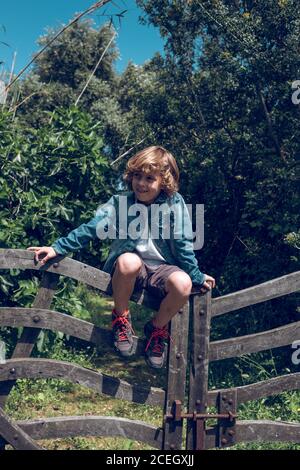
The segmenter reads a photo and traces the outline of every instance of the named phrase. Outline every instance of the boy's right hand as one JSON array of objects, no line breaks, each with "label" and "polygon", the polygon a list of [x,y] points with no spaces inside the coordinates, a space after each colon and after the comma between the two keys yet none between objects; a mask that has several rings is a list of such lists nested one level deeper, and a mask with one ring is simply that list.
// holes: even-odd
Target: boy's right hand
[{"label": "boy's right hand", "polygon": [[[34,257],[36,261],[37,262],[41,261],[39,262],[43,265],[48,261],[53,258],[57,256],[57,254],[53,248],[51,247],[31,247],[27,248],[28,251],[32,251],[35,253],[35,257]],[[42,255],[44,255],[40,261],[39,258]]]}]

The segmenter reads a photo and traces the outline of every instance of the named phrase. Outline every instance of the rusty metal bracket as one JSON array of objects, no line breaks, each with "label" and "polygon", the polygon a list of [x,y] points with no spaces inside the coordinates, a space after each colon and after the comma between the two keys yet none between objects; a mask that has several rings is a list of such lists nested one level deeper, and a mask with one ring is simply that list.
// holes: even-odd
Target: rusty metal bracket
[{"label": "rusty metal bracket", "polygon": [[[180,400],[174,400],[172,407],[172,412],[164,416],[165,423],[168,420],[173,420],[174,422],[178,422],[184,419],[193,420],[196,426],[196,446],[195,450],[201,450],[205,449],[205,421],[208,419],[217,419],[221,427],[221,432],[219,432],[219,440],[223,441],[222,448],[225,444],[229,445],[229,440],[233,441],[234,437],[234,433],[231,432],[235,429],[235,419],[237,418],[237,414],[230,409],[227,409],[229,404],[225,399],[222,400],[224,411],[223,413],[198,413],[195,411],[192,413],[182,413],[182,404]],[[231,404],[233,405],[233,400]],[[227,397],[224,398],[227,400]]]},{"label": "rusty metal bracket", "polygon": [[[223,448],[229,446],[235,445],[236,427],[236,423],[235,419],[231,420],[225,420],[220,417],[218,420],[218,426],[217,447]],[[220,415],[226,412],[233,415],[235,413],[237,404],[237,390],[229,390],[225,392],[220,392],[218,399],[218,410]]]}]

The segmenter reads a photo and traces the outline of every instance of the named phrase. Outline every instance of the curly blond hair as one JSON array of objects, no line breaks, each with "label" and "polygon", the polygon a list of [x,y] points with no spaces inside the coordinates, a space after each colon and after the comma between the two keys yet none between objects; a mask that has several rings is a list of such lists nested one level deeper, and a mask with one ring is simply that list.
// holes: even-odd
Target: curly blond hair
[{"label": "curly blond hair", "polygon": [[169,196],[178,191],[179,185],[179,170],[175,159],[171,153],[161,146],[151,146],[142,150],[128,160],[123,177],[130,189],[132,188],[131,184],[132,182],[133,174],[138,171],[148,174],[159,173],[162,178],[162,190]]}]

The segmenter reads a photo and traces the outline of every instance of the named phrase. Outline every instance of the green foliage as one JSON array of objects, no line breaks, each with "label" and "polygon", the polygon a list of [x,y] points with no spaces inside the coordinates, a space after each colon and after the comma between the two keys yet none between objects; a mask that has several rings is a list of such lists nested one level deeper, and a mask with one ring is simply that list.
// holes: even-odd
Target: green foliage
[{"label": "green foliage", "polygon": [[[81,109],[86,111],[102,124],[103,136],[109,137],[114,143],[119,136],[124,137],[126,124],[116,99],[116,94],[118,90],[118,76],[113,67],[114,63],[118,56],[114,40],[106,51],[96,71],[94,69],[114,33],[113,28],[108,24],[96,28],[91,20],[84,20],[76,23],[69,28],[51,45],[47,48],[34,65],[33,69],[18,87],[20,95],[19,102],[25,100],[18,110],[18,117],[27,125],[38,127],[47,120],[45,111],[53,111],[60,107],[67,108],[73,106],[89,79],[90,83],[81,97],[78,105]],[[51,40],[56,31],[51,29],[38,41],[42,47]]]},{"label": "green foliage", "polygon": [[9,122],[9,115],[2,114],[0,118],[1,142],[1,197],[2,223],[6,229],[1,233],[3,246],[7,246],[25,236],[25,243],[29,243],[26,229],[32,236],[36,235],[36,243],[42,238],[46,243],[57,234],[57,227],[63,224],[78,223],[80,218],[90,215],[96,204],[106,199],[107,181],[107,160],[103,153],[103,142],[98,122],[93,122],[89,116],[75,108],[67,110],[59,109],[48,116],[48,124],[38,129],[29,129],[21,134],[18,127]]},{"label": "green foliage", "polygon": [[[98,29],[94,29],[92,20],[86,19],[75,23],[69,28],[55,41],[51,47],[47,48],[44,54],[40,56],[35,65],[35,69],[43,82],[54,81],[67,84],[72,87],[79,82],[78,77],[78,72],[88,72],[93,69],[110,39],[112,35],[112,29],[107,24]],[[100,66],[97,70],[95,76],[105,80],[112,79],[113,75],[112,65],[119,55],[113,43],[105,56],[104,56]],[[40,46],[44,46],[58,31],[50,29],[47,33],[39,39]]]},{"label": "green foliage", "polygon": [[[26,248],[30,246],[43,246],[51,244],[54,240],[70,231],[76,226],[92,217],[98,205],[106,201],[111,193],[112,174],[108,166],[107,158],[103,152],[104,143],[101,134],[101,126],[88,115],[74,107],[66,110],[60,109],[48,115],[47,123],[37,129],[30,128],[25,129],[16,121],[11,121],[11,114],[0,112],[0,189],[0,211],[2,229],[0,233],[0,248]],[[1,273],[0,302],[5,305],[20,305],[26,307],[31,305],[37,290],[38,280],[29,272],[12,271]],[[75,298],[71,291],[74,285],[71,281],[65,281],[58,295],[58,306],[61,311],[71,311],[80,306],[80,300]],[[79,258],[86,256],[86,261],[91,264],[99,264],[97,241],[93,246],[80,253]]]},{"label": "green foliage", "polygon": [[[139,0],[138,4],[146,11],[145,21],[158,27],[166,42],[165,57],[156,56],[144,67],[155,74],[157,85],[154,93],[147,95],[147,108],[142,98],[134,104],[141,112],[143,123],[136,119],[136,127],[147,129],[148,142],[155,140],[171,150],[177,158],[181,169],[181,191],[188,201],[205,204],[205,245],[197,254],[200,268],[217,278],[216,297],[245,288],[300,269],[296,244],[288,242],[299,229],[300,202],[298,177],[299,133],[299,106],[293,105],[291,83],[298,78],[300,63],[297,38],[300,28],[300,4],[294,0],[257,2],[198,0],[172,2]],[[254,314],[242,316],[234,329],[242,329],[247,316],[247,333],[255,333],[258,324],[272,327],[277,325],[279,321],[294,321],[296,317],[296,301],[284,298],[284,319],[281,315],[283,304],[276,305],[274,309],[256,309]],[[219,330],[226,338],[231,327],[226,318]]]}]

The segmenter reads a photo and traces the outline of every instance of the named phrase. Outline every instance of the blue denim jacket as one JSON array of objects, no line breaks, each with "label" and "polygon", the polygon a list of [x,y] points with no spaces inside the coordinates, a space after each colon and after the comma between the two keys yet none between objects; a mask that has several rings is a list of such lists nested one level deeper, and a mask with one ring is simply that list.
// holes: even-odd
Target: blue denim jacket
[{"label": "blue denim jacket", "polygon": [[[108,257],[102,270],[111,274],[114,263],[119,256],[125,252],[134,252],[139,239],[130,236],[130,224],[137,216],[130,211],[137,201],[133,190],[119,195],[112,196],[109,201],[98,209],[95,217],[72,231],[67,236],[57,239],[52,246],[57,254],[65,255],[80,249],[97,236],[101,238],[98,234],[107,232],[108,238],[113,238]],[[159,210],[158,223],[156,228],[157,234],[153,242],[168,264],[175,265],[184,270],[190,277],[194,285],[203,285],[206,276],[199,270],[193,248],[192,233],[192,227],[188,211],[182,196],[176,192],[172,196],[168,196],[162,191],[153,203],[159,207],[171,208],[169,220],[169,235],[165,238],[166,225],[163,221],[163,215]],[[184,231],[174,221],[177,215],[184,225]],[[119,204],[126,199],[127,211]],[[150,206],[146,206],[149,215]]]}]

